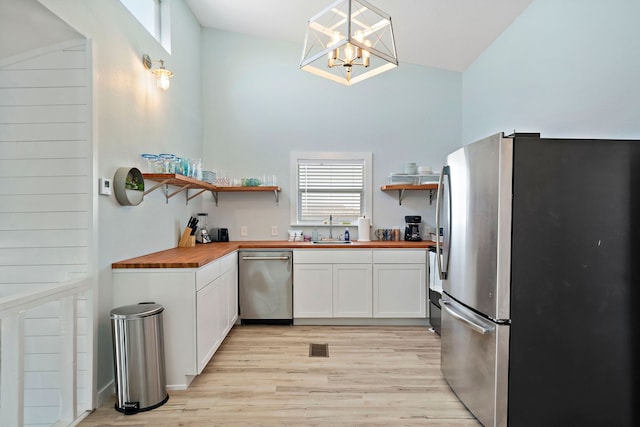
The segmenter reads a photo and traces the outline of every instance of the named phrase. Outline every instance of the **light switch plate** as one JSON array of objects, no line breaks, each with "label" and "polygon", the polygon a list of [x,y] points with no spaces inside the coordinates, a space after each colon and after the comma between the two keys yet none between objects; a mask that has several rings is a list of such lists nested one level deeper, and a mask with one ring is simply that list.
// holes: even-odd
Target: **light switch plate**
[{"label": "light switch plate", "polygon": [[112,180],[109,178],[100,177],[102,178],[99,178],[99,194],[104,195],[111,195],[112,193]]}]

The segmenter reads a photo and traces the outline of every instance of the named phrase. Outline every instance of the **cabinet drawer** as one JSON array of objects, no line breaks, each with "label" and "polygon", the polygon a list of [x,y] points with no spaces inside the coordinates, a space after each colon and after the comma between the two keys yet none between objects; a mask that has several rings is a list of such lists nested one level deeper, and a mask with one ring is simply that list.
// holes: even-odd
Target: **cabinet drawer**
[{"label": "cabinet drawer", "polygon": [[426,258],[427,250],[405,249],[392,249],[390,250],[373,250],[373,263],[381,264],[384,263],[391,263],[395,264],[402,263],[426,263],[427,257]]},{"label": "cabinet drawer", "polygon": [[372,263],[372,251],[369,249],[350,249],[322,250],[310,249],[308,250],[300,250],[294,251],[294,264],[305,263],[328,263],[332,264],[347,263]]},{"label": "cabinet drawer", "polygon": [[237,256],[238,256],[237,252],[233,252],[233,253],[227,255],[216,261],[220,263],[220,273],[223,273],[232,269],[233,268],[237,267],[238,261]]},{"label": "cabinet drawer", "polygon": [[221,263],[219,259],[208,264],[196,271],[196,290],[199,290],[220,276],[221,272]]}]

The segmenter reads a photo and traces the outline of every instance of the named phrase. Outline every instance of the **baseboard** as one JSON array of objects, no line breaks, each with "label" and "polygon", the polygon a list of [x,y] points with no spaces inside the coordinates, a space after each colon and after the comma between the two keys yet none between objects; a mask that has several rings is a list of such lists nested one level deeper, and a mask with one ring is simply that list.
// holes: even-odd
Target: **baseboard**
[{"label": "baseboard", "polygon": [[339,326],[430,326],[429,319],[423,318],[380,318],[376,319],[368,318],[294,318],[294,325],[316,325]]},{"label": "baseboard", "polygon": [[97,407],[100,407],[106,402],[113,396],[115,395],[115,381],[111,380],[110,382],[98,391],[97,396]]}]

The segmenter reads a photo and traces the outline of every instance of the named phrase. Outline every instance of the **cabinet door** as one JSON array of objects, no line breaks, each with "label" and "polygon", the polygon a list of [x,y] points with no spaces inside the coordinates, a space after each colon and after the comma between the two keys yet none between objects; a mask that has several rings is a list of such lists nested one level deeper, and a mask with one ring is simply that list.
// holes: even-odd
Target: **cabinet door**
[{"label": "cabinet door", "polygon": [[221,339],[218,310],[218,306],[220,298],[220,281],[217,279],[198,291],[196,297],[196,319],[197,355],[198,375],[203,369],[211,358],[213,354],[218,347]]},{"label": "cabinet door", "polygon": [[381,318],[426,318],[426,264],[375,264],[374,268],[373,287],[374,317]]},{"label": "cabinet door", "polygon": [[333,301],[332,276],[332,268],[331,264],[294,264],[293,305],[294,317],[303,318],[326,318],[334,316],[332,306]]},{"label": "cabinet door", "polygon": [[372,268],[371,264],[333,264],[333,317],[372,317]]},{"label": "cabinet door", "polygon": [[227,282],[228,294],[228,329],[226,332],[231,329],[237,320],[238,316],[238,270],[237,264],[224,274]]},{"label": "cabinet door", "polygon": [[218,338],[219,342],[215,349],[219,346],[226,336],[227,332],[229,329],[229,298],[228,279],[229,275],[225,273],[217,280],[219,289],[216,313],[217,311]]}]

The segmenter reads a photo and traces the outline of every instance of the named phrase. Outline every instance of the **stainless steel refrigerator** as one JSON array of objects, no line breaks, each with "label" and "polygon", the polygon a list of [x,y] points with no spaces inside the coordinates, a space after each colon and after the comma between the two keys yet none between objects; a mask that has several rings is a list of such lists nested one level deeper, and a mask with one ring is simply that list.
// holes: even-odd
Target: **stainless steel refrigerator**
[{"label": "stainless steel refrigerator", "polygon": [[496,135],[465,146],[449,155],[442,172],[437,201],[437,227],[444,227],[442,242],[438,242],[438,266],[443,283],[441,345],[441,369],[448,384],[479,421],[486,426],[632,426],[640,417],[639,385],[634,380],[638,373],[640,334],[640,141],[541,138],[539,134]]}]

